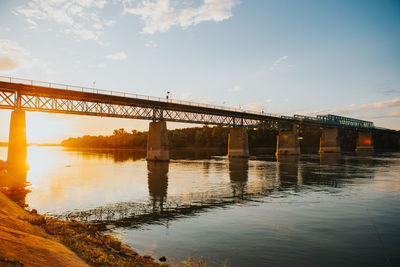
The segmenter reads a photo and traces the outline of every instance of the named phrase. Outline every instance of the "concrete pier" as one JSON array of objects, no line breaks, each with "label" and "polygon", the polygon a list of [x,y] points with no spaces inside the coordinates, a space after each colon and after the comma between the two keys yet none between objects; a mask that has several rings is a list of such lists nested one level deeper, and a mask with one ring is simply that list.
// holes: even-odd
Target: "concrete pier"
[{"label": "concrete pier", "polygon": [[228,157],[243,157],[241,158],[249,157],[248,137],[247,133],[246,128],[242,127],[235,127],[230,129],[230,132],[228,138]]},{"label": "concrete pier", "polygon": [[374,151],[374,147],[372,135],[372,132],[363,132],[359,131],[358,133],[356,149],[356,152],[362,152],[360,153],[367,152],[372,152]]},{"label": "concrete pier", "polygon": [[152,160],[157,161],[169,161],[169,153],[168,136],[167,129],[165,121],[154,121],[149,123],[149,129],[147,141],[147,154],[146,159],[152,161]]},{"label": "concrete pier", "polygon": [[341,151],[339,136],[338,132],[338,128],[325,128],[322,130],[322,134],[320,140],[320,144],[319,153],[340,153]]},{"label": "concrete pier", "polygon": [[20,180],[23,182],[26,178],[26,173],[28,168],[27,159],[27,153],[26,130],[26,126],[25,111],[21,110],[14,110],[11,114],[10,128],[9,135],[8,151],[7,160],[7,166],[8,172],[13,179]]},{"label": "concrete pier", "polygon": [[300,146],[296,125],[294,125],[292,130],[286,131],[280,131],[277,137],[277,141],[276,156],[281,155],[298,155],[301,153],[300,150]]}]

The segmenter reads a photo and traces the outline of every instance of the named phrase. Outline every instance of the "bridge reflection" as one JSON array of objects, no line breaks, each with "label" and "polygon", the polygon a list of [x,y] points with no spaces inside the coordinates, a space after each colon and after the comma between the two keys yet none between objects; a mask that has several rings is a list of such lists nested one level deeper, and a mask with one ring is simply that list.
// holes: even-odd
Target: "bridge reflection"
[{"label": "bridge reflection", "polygon": [[[273,158],[262,161],[234,158],[229,160],[174,162],[147,162],[147,174],[149,202],[124,202],[82,211],[67,213],[57,216],[63,218],[74,218],[92,223],[105,230],[108,224],[113,224],[119,227],[138,228],[146,224],[164,224],[171,220],[194,215],[216,208],[229,206],[236,203],[277,201],[277,196],[280,202],[282,197],[297,195],[305,189],[304,193],[315,191],[329,193],[335,193],[347,186],[360,181],[355,179],[365,178],[370,179],[374,177],[374,169],[381,164],[389,164],[385,161],[370,157],[361,157],[349,155],[343,156],[336,154],[324,154],[322,155],[296,156]],[[168,184],[175,173],[170,174],[171,165],[175,168],[178,164],[188,165],[205,166],[204,172],[208,173],[212,169],[225,172],[228,176],[230,186],[211,192],[190,192],[180,195],[168,195]]]},{"label": "bridge reflection", "polygon": [[248,178],[249,160],[246,158],[229,158],[229,173],[232,191],[232,196],[234,197],[243,198],[246,194],[246,190]]},{"label": "bridge reflection", "polygon": [[148,184],[149,192],[153,207],[154,212],[158,211],[163,212],[164,210],[164,204],[167,200],[168,178],[169,162],[149,161],[147,162],[148,174]]},{"label": "bridge reflection", "polygon": [[302,181],[302,176],[298,174],[299,170],[299,161],[300,157],[297,155],[282,155],[278,157],[277,158],[277,174],[279,178],[281,189],[290,187],[289,188],[294,186],[296,189],[299,184],[301,186],[303,182]]}]

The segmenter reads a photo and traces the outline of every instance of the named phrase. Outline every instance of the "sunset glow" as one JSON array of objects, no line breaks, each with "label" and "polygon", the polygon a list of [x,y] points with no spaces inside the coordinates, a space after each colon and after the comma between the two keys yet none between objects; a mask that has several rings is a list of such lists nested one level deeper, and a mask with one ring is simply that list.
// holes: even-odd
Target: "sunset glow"
[{"label": "sunset glow", "polygon": [[265,266],[342,266],[400,266],[400,177],[400,0],[68,0],[0,0],[0,266],[140,266],[146,267],[187,266],[224,266],[228,267]]}]

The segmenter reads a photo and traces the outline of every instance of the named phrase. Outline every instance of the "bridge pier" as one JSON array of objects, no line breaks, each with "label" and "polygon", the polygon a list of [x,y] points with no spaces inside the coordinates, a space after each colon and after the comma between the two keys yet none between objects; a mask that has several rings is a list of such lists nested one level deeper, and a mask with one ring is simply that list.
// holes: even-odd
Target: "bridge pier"
[{"label": "bridge pier", "polygon": [[152,121],[149,125],[149,129],[147,141],[147,154],[146,159],[152,161],[169,161],[169,153],[168,136],[166,124],[166,121]]},{"label": "bridge pier", "polygon": [[367,152],[372,152],[374,151],[374,147],[372,135],[372,132],[363,132],[359,131],[358,133],[356,149],[356,152],[362,152],[360,153]]},{"label": "bridge pier", "polygon": [[27,152],[26,131],[26,127],[25,110],[16,110],[12,111],[11,116],[10,126],[8,147],[7,162],[7,166],[8,172],[13,180],[15,180],[15,182],[19,182],[24,183],[26,179],[26,173],[28,168],[27,161]]},{"label": "bridge pier", "polygon": [[322,130],[322,134],[320,140],[320,144],[319,153],[340,153],[341,151],[339,136],[338,132],[338,128],[325,128]]},{"label": "bridge pier", "polygon": [[297,125],[295,123],[292,130],[280,131],[277,137],[277,139],[276,156],[281,155],[298,155],[301,153],[300,150],[300,145],[298,137],[297,129]]},{"label": "bridge pier", "polygon": [[233,127],[235,128],[231,128],[228,137],[228,157],[243,157],[241,158],[249,157],[248,135],[245,127]]}]

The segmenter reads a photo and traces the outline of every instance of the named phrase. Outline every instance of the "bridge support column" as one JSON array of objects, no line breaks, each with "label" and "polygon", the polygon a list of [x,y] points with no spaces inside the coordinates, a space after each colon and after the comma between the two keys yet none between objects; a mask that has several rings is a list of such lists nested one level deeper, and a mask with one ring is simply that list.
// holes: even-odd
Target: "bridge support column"
[{"label": "bridge support column", "polygon": [[147,141],[147,154],[146,159],[152,161],[152,160],[157,161],[169,161],[169,153],[168,136],[167,129],[165,121],[154,121],[149,123],[149,129]]},{"label": "bridge support column", "polygon": [[374,150],[374,148],[372,136],[372,132],[358,132],[356,151],[357,152],[373,152]]},{"label": "bridge support column", "polygon": [[230,132],[228,138],[228,157],[249,157],[248,137],[247,132],[245,127],[235,127],[230,129]]},{"label": "bridge support column", "polygon": [[338,128],[325,128],[322,130],[322,134],[320,140],[320,144],[319,153],[340,153],[341,151],[339,136],[338,132]]},{"label": "bridge support column", "polygon": [[10,128],[9,135],[8,151],[7,160],[7,168],[10,175],[12,179],[24,179],[26,176],[26,172],[28,168],[27,161],[27,153],[26,130],[26,126],[25,111],[21,110],[14,110],[11,114]]},{"label": "bridge support column", "polygon": [[294,125],[292,130],[284,131],[280,131],[277,137],[277,141],[276,156],[281,155],[296,155],[300,154],[300,145],[298,137],[297,129],[297,125]]}]

